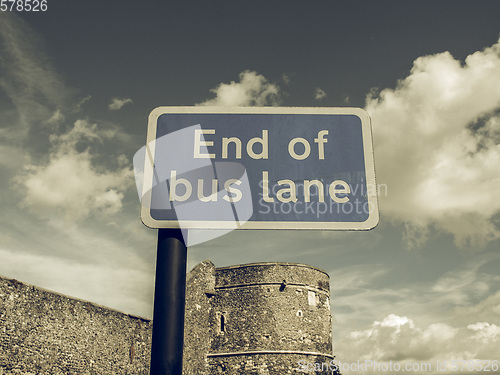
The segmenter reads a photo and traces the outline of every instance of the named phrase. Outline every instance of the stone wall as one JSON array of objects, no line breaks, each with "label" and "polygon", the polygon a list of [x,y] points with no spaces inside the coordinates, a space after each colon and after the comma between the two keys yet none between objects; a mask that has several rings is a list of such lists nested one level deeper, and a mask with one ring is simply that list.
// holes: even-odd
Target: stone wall
[{"label": "stone wall", "polygon": [[[260,374],[272,375],[303,374],[298,362],[309,363],[329,363],[333,360],[332,350],[331,317],[329,299],[329,276],[322,270],[302,264],[268,262],[229,267],[215,268],[211,262],[205,261],[191,272],[191,280],[188,284],[191,291],[198,290],[197,294],[190,293],[189,308],[186,317],[186,337],[193,337],[203,349],[195,357],[199,359],[193,367],[187,362],[185,366],[189,374],[243,374],[247,375]],[[324,375],[333,373],[326,370],[320,373]]]},{"label": "stone wall", "polygon": [[185,319],[185,327],[183,369],[183,375],[195,375],[204,374],[207,367],[207,359],[206,355],[210,347],[210,339],[213,333],[213,328],[211,323],[215,320],[214,315],[214,311],[211,306],[211,300],[215,294],[215,267],[211,261],[206,260],[195,267],[187,274],[187,285]]},{"label": "stone wall", "polygon": [[13,280],[0,278],[0,374],[49,374],[53,375],[88,374],[124,375],[129,374],[149,374],[151,331],[151,321],[122,313],[84,301],[62,295]]},{"label": "stone wall", "polygon": [[[328,357],[319,355],[311,355],[288,353],[278,353],[274,354],[264,353],[255,353],[257,354],[226,356],[216,357],[210,356],[208,359],[208,371],[199,374],[219,375],[224,374],[231,375],[235,374],[242,375],[335,375],[340,375],[335,369],[335,364],[332,357]],[[320,370],[314,371],[315,366]]]},{"label": "stone wall", "polygon": [[332,353],[331,319],[329,297],[329,277],[324,271],[309,266],[284,263],[262,263],[251,265],[226,267],[217,269],[216,295],[213,304],[215,309],[225,313],[226,327],[225,332],[216,336],[212,346],[212,351],[227,352],[237,350],[287,350]]}]

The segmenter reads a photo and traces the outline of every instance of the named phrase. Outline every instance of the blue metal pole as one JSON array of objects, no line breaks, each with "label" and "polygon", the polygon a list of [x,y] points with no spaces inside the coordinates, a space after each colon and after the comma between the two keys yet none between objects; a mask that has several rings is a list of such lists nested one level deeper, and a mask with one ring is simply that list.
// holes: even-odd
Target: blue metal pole
[{"label": "blue metal pole", "polygon": [[187,256],[187,249],[180,229],[158,229],[158,236],[154,305],[150,375],[182,375],[185,305],[186,274]]}]

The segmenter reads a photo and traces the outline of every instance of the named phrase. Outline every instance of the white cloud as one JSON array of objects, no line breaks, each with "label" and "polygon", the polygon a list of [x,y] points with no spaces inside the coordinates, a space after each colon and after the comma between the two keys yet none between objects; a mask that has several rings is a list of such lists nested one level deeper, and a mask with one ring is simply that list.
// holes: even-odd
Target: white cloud
[{"label": "white cloud", "polygon": [[496,323],[498,325],[500,325],[500,290],[493,294],[487,298],[476,305],[472,306],[461,306],[455,309],[455,313],[457,320],[463,323],[468,321],[468,319],[472,316],[480,320],[484,320]]},{"label": "white cloud", "polygon": [[90,94],[82,99],[77,103],[74,106],[74,111],[78,113],[79,111],[80,113],[82,109],[86,104],[88,102],[92,99],[92,96]]},{"label": "white cloud", "polygon": [[129,98],[121,99],[117,98],[113,98],[108,106],[109,110],[119,110],[124,106],[128,104],[133,104],[133,100]]},{"label": "white cloud", "polygon": [[430,288],[429,292],[436,293],[442,305],[449,303],[455,306],[470,304],[470,301],[479,298],[484,298],[490,294],[490,289],[495,290],[500,284],[500,275],[491,275],[478,272],[478,270],[481,266],[494,258],[490,257],[486,257],[478,261],[472,261],[458,269],[455,268],[443,274]]},{"label": "white cloud", "polygon": [[316,100],[320,100],[324,99],[327,95],[327,93],[325,91],[318,87],[319,88],[316,88],[314,93],[315,97]]},{"label": "white cloud", "polygon": [[49,126],[51,129],[55,129],[57,130],[59,126],[60,125],[65,121],[65,117],[62,113],[60,109],[57,109],[49,119],[44,121],[44,124]]},{"label": "white cloud", "polygon": [[[395,275],[388,265],[374,263],[344,268],[333,272],[336,281],[332,293],[332,311],[336,320],[334,327],[335,354],[338,360],[345,363],[368,360],[384,363],[399,363],[403,369],[404,364],[431,362],[435,368],[436,361],[448,361],[449,366],[452,360],[492,359],[497,357],[500,340],[500,277],[490,265],[495,265],[499,258],[496,254],[479,258],[475,257],[458,268],[453,267],[432,281],[423,279],[421,283],[413,283],[410,289],[404,282],[400,287],[394,284]],[[369,267],[378,271],[378,275],[372,275]],[[361,371],[361,373],[381,373],[376,371]],[[392,280],[388,288],[386,280]],[[453,373],[449,367],[445,373]],[[342,371],[347,375],[354,372]]]},{"label": "white cloud", "polygon": [[418,58],[408,76],[399,82],[395,89],[386,89],[377,94],[373,93],[367,98],[366,109],[372,117],[375,143],[375,156],[378,183],[387,184],[389,193],[387,197],[381,197],[381,211],[391,219],[404,222],[407,228],[405,238],[410,247],[422,244],[431,226],[454,235],[457,246],[476,248],[500,237],[499,228],[494,224],[493,217],[500,212],[500,200],[496,198],[500,181],[500,84],[500,43],[468,56],[463,65],[447,52]]},{"label": "white cloud", "polygon": [[[389,314],[380,321],[376,321],[367,329],[351,332],[342,342],[341,349],[336,352],[338,360],[345,363],[369,360],[381,363],[398,363],[403,370],[406,363],[412,364],[419,363],[432,363],[432,371],[415,371],[412,373],[438,373],[436,366],[436,361],[447,361],[449,366],[446,373],[451,373],[451,360],[492,360],[495,356],[500,338],[500,327],[486,322],[478,322],[457,328],[443,323],[435,323],[423,328],[418,326],[411,318],[394,314]],[[369,368],[356,373],[379,373]],[[345,371],[346,375],[353,372]]]},{"label": "white cloud", "polygon": [[87,150],[78,153],[77,148],[80,142],[89,143],[96,140],[102,140],[110,136],[109,131],[100,131],[95,124],[90,124],[84,120],[78,120],[70,131],[59,136],[53,135],[50,142],[54,145],[47,163],[26,166],[24,173],[20,174],[16,179],[17,184],[23,188],[25,193],[22,204],[41,216],[62,216],[69,221],[87,217],[92,212],[115,213],[121,209],[124,192],[133,184],[133,175],[130,167],[123,165],[123,158],[117,158],[118,166],[115,170],[96,165],[93,161],[92,154]]},{"label": "white cloud", "polygon": [[475,332],[471,339],[482,342],[482,343],[492,341],[500,341],[500,327],[494,324],[490,324],[486,322],[480,322],[468,325],[466,328]]},{"label": "white cloud", "polygon": [[[366,264],[357,264],[350,266],[344,266],[328,271],[333,276],[332,297],[332,305],[335,351],[347,356],[351,348],[351,332],[367,334],[366,328],[374,321],[378,320],[383,327],[398,323],[401,327],[409,316],[417,318],[419,323],[406,321],[409,327],[418,326],[434,327],[435,322],[445,323],[453,327],[462,327],[479,322],[486,322],[500,326],[500,276],[495,270],[500,258],[495,254],[484,254],[480,257],[470,255],[466,260],[455,263],[451,260],[441,265],[438,272],[431,271],[434,266],[425,262],[414,266],[420,270],[418,279],[410,282],[413,271],[408,270],[399,263],[393,265],[376,259],[365,258]],[[369,348],[371,344],[367,343],[366,347],[355,354],[372,354]],[[423,329],[424,337],[430,336],[433,330]],[[397,316],[380,321],[380,317],[391,316],[392,313]],[[452,350],[460,350],[459,345]],[[347,360],[339,355],[341,361]],[[386,354],[380,352],[381,357]]]},{"label": "white cloud", "polygon": [[[98,159],[101,155],[90,148],[91,144],[100,144],[116,136],[117,130],[110,125],[104,130],[84,120],[75,120],[69,131],[62,131],[90,97],[84,98],[75,105],[73,90],[69,89],[53,67],[44,51],[38,47],[44,44],[26,22],[14,15],[7,15],[0,24],[0,45],[2,56],[0,64],[3,73],[0,79],[0,88],[8,99],[5,107],[0,107],[0,153],[9,150],[4,167],[17,175],[14,179],[15,187],[20,189],[22,205],[45,218],[62,217],[69,220],[83,218],[94,212],[114,213],[120,210],[125,191],[133,181],[132,173],[120,156],[116,156],[115,166],[111,168]],[[9,188],[1,192],[4,197],[13,195]],[[116,103],[122,107],[131,100],[125,99]],[[44,156],[40,156],[48,146],[51,150]],[[18,154],[25,154],[22,159],[14,160]],[[37,157],[29,163],[30,154]]]},{"label": "white cloud", "polygon": [[269,82],[265,77],[256,72],[247,70],[239,74],[239,82],[232,81],[230,84],[223,83],[219,84],[216,88],[211,90],[216,96],[215,98],[206,100],[198,105],[221,106],[254,106],[279,105],[281,101],[281,93],[278,86]]}]

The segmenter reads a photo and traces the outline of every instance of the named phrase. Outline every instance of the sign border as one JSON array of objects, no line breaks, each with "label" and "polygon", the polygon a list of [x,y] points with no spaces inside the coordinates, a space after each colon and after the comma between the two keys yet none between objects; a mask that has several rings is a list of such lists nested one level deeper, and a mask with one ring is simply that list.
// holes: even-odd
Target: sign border
[{"label": "sign border", "polygon": [[148,121],[144,175],[143,192],[147,192],[142,196],[141,213],[141,221],[148,227],[157,229],[162,228],[172,228],[210,230],[214,229],[227,230],[237,229],[256,230],[268,230],[272,229],[285,230],[351,230],[356,231],[373,229],[379,222],[378,198],[376,192],[376,188],[367,190],[368,205],[375,208],[369,214],[367,220],[359,222],[275,221],[249,221],[241,225],[236,221],[191,221],[183,220],[181,224],[176,220],[157,220],[151,217],[150,209],[153,172],[154,159],[156,142],[157,119],[164,114],[291,114],[319,114],[342,115],[354,115],[360,118],[362,127],[363,148],[367,186],[370,185],[376,187],[372,131],[371,120],[367,112],[362,108],[350,107],[227,107],[205,106],[161,106],[152,110],[149,116]]}]

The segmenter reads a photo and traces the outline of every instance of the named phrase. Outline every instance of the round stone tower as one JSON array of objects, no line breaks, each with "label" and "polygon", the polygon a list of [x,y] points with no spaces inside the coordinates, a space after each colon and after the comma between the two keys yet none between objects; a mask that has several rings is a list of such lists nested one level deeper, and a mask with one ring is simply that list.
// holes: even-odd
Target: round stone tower
[{"label": "round stone tower", "polygon": [[[314,373],[321,367],[320,374],[333,374],[333,365],[330,303],[329,298],[329,277],[327,273],[317,268],[302,264],[268,262],[216,268],[211,277],[195,277],[199,284],[204,284],[203,297],[198,289],[198,300],[205,297],[206,303],[187,302],[186,319],[186,346],[193,339],[191,345],[203,346],[205,353],[203,363],[205,369],[198,373],[219,374],[265,374],[274,375]],[[212,263],[205,261],[201,266],[206,274]],[[192,323],[202,324],[201,327],[188,327],[190,319]],[[188,301],[191,294],[188,280]],[[214,283],[213,288],[209,285],[211,279]],[[198,315],[197,323],[192,319]],[[198,352],[197,357],[203,353]]]}]

